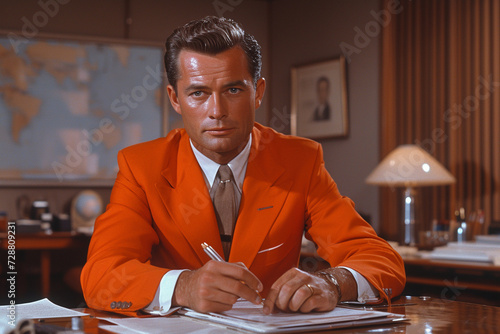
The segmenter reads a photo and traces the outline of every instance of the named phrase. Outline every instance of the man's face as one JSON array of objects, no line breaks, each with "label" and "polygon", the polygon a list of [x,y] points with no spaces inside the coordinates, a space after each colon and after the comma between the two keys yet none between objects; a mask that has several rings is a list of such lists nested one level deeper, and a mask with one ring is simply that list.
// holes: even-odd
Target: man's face
[{"label": "man's face", "polygon": [[321,80],[318,84],[317,88],[318,98],[320,104],[324,104],[327,102],[329,93],[329,85],[327,81]]},{"label": "man's face", "polygon": [[182,117],[185,128],[194,145],[199,151],[212,160],[222,164],[227,163],[243,149],[247,142],[253,127],[255,116],[255,110],[260,106],[265,88],[265,82],[263,78],[259,79],[255,89],[252,77],[248,69],[248,63],[245,52],[237,46],[215,55],[204,54],[188,50],[182,50],[179,55],[179,77],[177,83],[177,94],[171,84],[167,88],[170,100],[174,108]]}]

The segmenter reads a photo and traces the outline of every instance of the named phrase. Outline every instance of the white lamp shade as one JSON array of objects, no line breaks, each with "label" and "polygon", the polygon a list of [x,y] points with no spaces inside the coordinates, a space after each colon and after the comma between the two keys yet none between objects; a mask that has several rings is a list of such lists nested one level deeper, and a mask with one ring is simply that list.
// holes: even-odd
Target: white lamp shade
[{"label": "white lamp shade", "polygon": [[417,186],[440,185],[450,184],[456,182],[455,177],[450,173],[433,157],[419,146],[415,145],[401,145],[384,158],[366,179],[367,184],[379,185],[402,186]]}]

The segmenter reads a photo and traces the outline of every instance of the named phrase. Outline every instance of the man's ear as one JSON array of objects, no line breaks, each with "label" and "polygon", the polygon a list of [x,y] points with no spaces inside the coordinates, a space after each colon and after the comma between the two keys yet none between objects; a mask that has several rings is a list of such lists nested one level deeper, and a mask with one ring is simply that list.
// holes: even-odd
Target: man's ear
[{"label": "man's ear", "polygon": [[262,100],[264,96],[266,86],[266,82],[264,78],[260,78],[257,82],[256,86],[255,101],[255,109],[258,109],[260,106],[262,102]]},{"label": "man's ear", "polygon": [[181,114],[181,110],[180,105],[177,94],[173,86],[169,84],[167,87],[167,91],[171,104],[176,112],[179,114]]}]

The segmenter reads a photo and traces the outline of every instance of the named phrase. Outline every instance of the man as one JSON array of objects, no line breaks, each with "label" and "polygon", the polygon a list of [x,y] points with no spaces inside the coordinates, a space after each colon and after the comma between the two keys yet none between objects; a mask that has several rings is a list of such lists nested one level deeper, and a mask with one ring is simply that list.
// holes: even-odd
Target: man
[{"label": "man", "polygon": [[330,106],[328,101],[329,95],[329,90],[330,84],[328,78],[322,75],[317,81],[316,87],[318,102],[318,104],[313,113],[313,121],[326,121],[330,119]]},{"label": "man", "polygon": [[[261,66],[260,47],[253,37],[246,33],[231,19],[209,17],[180,27],[167,39],[165,61],[169,83],[168,94],[173,107],[182,117],[186,129],[173,130],[167,137],[125,148],[118,155],[119,171],[106,212],[98,218],[81,280],[87,304],[94,308],[132,314],[139,311],[165,315],[171,306],[186,306],[202,312],[218,312],[230,309],[239,297],[257,304],[265,298],[263,311],[267,314],[276,309],[303,312],[331,310],[342,300],[390,299],[389,290],[395,295],[402,291],[405,280],[402,260],[386,242],[376,236],[372,228],[357,214],[351,201],[340,195],[334,182],[324,167],[321,146],[310,140],[283,135],[254,122],[255,111],[261,104],[266,84],[260,74]],[[303,231],[318,247],[318,253],[333,266],[322,273],[310,274],[297,269]],[[201,246],[204,241],[212,247],[229,262],[211,261]]]}]

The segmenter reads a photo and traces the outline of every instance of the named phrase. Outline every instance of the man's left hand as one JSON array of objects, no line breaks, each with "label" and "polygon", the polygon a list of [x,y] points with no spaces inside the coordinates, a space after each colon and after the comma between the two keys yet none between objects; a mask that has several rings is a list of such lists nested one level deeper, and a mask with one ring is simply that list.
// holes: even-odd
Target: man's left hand
[{"label": "man's left hand", "polygon": [[296,268],[292,268],[280,277],[272,286],[264,303],[263,313],[269,314],[273,311],[274,307],[287,312],[298,312],[307,313],[313,311],[329,311],[334,309],[339,301],[337,294],[324,279]]}]

